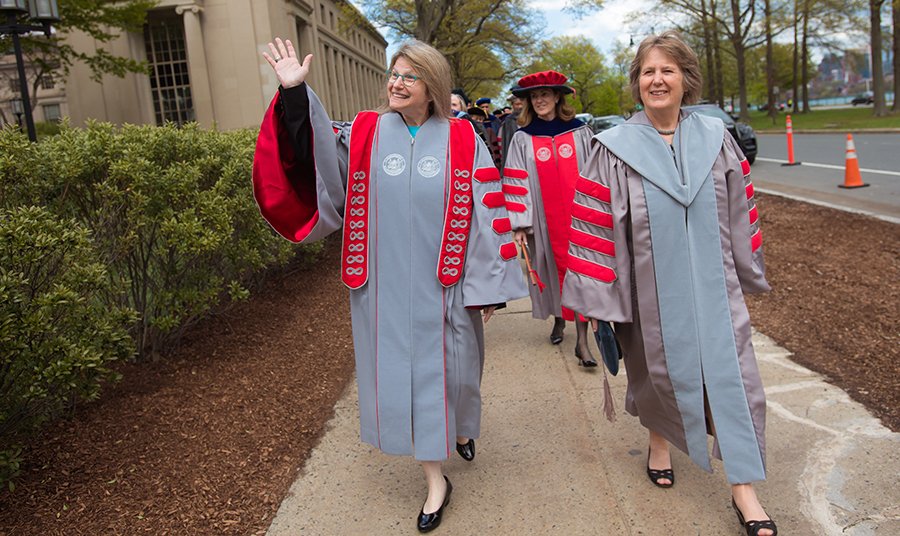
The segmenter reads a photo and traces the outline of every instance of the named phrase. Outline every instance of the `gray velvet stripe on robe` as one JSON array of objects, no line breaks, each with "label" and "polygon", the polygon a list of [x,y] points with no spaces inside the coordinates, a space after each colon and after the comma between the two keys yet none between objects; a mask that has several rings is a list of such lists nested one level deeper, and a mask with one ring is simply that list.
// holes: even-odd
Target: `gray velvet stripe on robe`
[{"label": "gray velvet stripe on robe", "polygon": [[[532,266],[546,287],[542,293],[536,285],[529,285],[533,319],[547,319],[550,315],[562,317],[561,292],[560,277],[553,251],[537,166],[533,141],[533,136],[520,129],[513,134],[504,168],[504,184],[516,187],[524,187],[527,191],[522,195],[506,193],[508,201],[524,204],[524,212],[509,211],[513,229],[526,231]],[[560,156],[558,143],[553,143],[553,152],[548,156],[556,161],[562,158],[576,157],[578,169],[582,169],[590,149],[591,138],[594,133],[585,125],[553,137],[557,138],[569,133],[574,134],[574,152]],[[518,178],[513,174],[517,170],[524,170],[528,178]]]},{"label": "gray velvet stripe on robe", "polygon": [[[448,458],[457,435],[474,438],[480,435],[481,406],[480,387],[484,356],[483,329],[478,308],[527,296],[523,273],[515,258],[507,260],[500,256],[501,245],[512,241],[512,233],[494,231],[493,221],[507,217],[506,207],[490,208],[483,202],[484,194],[501,191],[501,183],[472,181],[474,209],[461,282],[444,289],[437,278],[449,174],[449,122],[432,116],[421,127],[413,139],[399,113],[386,113],[380,117],[371,157],[368,283],[351,292],[351,313],[358,385],[362,440],[390,454],[412,455],[419,460],[439,461]],[[314,148],[316,184],[319,220],[304,241],[314,241],[342,228],[347,178],[350,123],[332,123],[311,88],[308,93]],[[475,147],[474,169],[494,167],[489,151],[473,131]]]},{"label": "gray velvet stripe on robe", "polygon": [[714,454],[722,456],[729,483],[747,483],[765,479],[765,398],[751,342],[750,318],[742,294],[768,290],[761,248],[752,245],[759,228],[749,175],[744,176],[744,156],[720,120],[683,112],[671,148],[654,130],[642,112],[623,125],[596,136],[591,154],[583,172],[584,178],[609,188],[609,203],[599,199],[583,189],[576,193],[576,203],[612,215],[612,229],[575,219],[572,228],[615,243],[614,256],[572,242],[569,254],[615,270],[617,279],[609,284],[570,268],[564,283],[563,304],[590,317],[615,322],[616,334],[623,346],[628,377],[626,409],[691,457],[699,466],[711,471],[706,440],[708,409],[717,439]]}]

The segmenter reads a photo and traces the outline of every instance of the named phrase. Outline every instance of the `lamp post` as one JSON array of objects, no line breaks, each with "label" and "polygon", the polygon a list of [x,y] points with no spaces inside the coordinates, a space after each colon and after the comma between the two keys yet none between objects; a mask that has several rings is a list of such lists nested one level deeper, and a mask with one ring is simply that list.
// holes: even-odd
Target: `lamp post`
[{"label": "lamp post", "polygon": [[10,101],[13,114],[15,115],[18,128],[21,130],[22,126],[22,117],[24,110],[23,102],[21,98],[14,98]]},{"label": "lamp post", "polygon": [[[49,38],[51,34],[51,23],[60,19],[56,0],[0,0],[0,17],[5,16],[6,20],[5,24],[0,24],[0,34],[11,35],[17,64],[20,85],[21,101],[29,138],[32,141],[36,141],[36,134],[28,91],[28,86],[19,35],[35,32],[42,32]],[[20,22],[20,16],[28,12],[30,21],[40,23],[40,25]]]}]

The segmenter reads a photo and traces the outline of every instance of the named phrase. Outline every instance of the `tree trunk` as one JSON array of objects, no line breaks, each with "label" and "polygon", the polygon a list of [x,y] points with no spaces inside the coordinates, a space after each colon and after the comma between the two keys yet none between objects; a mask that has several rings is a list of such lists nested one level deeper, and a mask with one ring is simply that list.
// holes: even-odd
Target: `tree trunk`
[{"label": "tree trunk", "polygon": [[896,112],[900,110],[900,0],[893,0],[892,9],[893,33],[893,46],[892,50],[893,58],[893,75],[894,79],[893,86],[893,103],[892,110]]},{"label": "tree trunk", "polygon": [[765,26],[766,36],[766,77],[767,91],[768,115],[771,119],[773,125],[775,125],[777,116],[776,103],[776,98],[774,89],[775,85],[775,76],[772,35],[771,12],[771,0],[764,0],[764,7]]},{"label": "tree trunk", "polygon": [[882,41],[881,18],[881,9],[885,0],[869,0],[870,14],[870,35],[871,39],[870,50],[872,66],[872,84],[874,104],[874,109],[873,113],[877,118],[886,115],[885,92],[882,59]]},{"label": "tree trunk", "polygon": [[451,0],[436,1],[430,0],[415,0],[415,8],[417,17],[415,31],[415,38],[429,44],[433,44],[438,29],[449,7]]},{"label": "tree trunk", "polygon": [[810,111],[808,87],[809,83],[808,78],[808,32],[810,5],[810,0],[803,0],[803,6],[802,17],[803,21],[802,32],[801,57],[801,69],[802,91],[803,108],[801,113],[809,113]]},{"label": "tree trunk", "polygon": [[733,24],[734,28],[731,38],[735,53],[739,95],[740,101],[740,117],[742,121],[749,122],[749,109],[747,99],[746,69],[745,60],[745,51],[744,36],[742,32],[740,13],[740,4],[739,0],[731,0]]},{"label": "tree trunk", "polygon": [[799,0],[794,0],[793,23],[793,61],[792,66],[793,70],[792,79],[792,112],[796,114],[799,112],[799,106],[798,91],[799,87],[798,82],[798,67],[799,59],[798,26],[799,22],[798,11],[798,4]]},{"label": "tree trunk", "polygon": [[710,21],[706,7],[706,0],[701,0],[702,23],[704,38],[704,47],[706,67],[706,80],[707,84],[706,91],[706,99],[711,102],[715,101],[717,96],[716,87],[716,76],[713,55],[713,32],[710,26]]},{"label": "tree trunk", "polygon": [[[716,79],[716,99],[720,108],[724,106],[724,78],[721,54],[719,33],[714,24],[713,38],[715,71]],[[711,18],[716,21],[716,9],[718,0],[711,0]]]}]

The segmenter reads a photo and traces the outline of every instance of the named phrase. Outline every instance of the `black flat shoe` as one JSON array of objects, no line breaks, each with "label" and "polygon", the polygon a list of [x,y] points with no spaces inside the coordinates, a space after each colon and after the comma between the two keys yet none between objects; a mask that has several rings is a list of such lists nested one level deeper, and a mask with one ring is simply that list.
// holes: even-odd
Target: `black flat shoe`
[{"label": "black flat shoe", "polygon": [[475,446],[474,439],[469,439],[469,441],[464,444],[456,443],[456,450],[463,459],[467,461],[472,461],[475,456]]},{"label": "black flat shoe", "polygon": [[554,345],[560,344],[563,340],[564,336],[565,320],[557,317],[555,320],[553,329],[550,335],[550,342]]},{"label": "black flat shoe", "polygon": [[417,522],[417,528],[419,532],[426,533],[435,529],[440,525],[444,508],[448,505],[452,489],[452,485],[447,477],[444,476],[447,486],[444,500],[440,508],[436,511],[428,514],[424,513],[424,504],[422,510],[420,511]]},{"label": "black flat shoe", "polygon": [[[674,484],[675,481],[673,468],[659,470],[651,469],[649,465],[649,460],[650,454],[648,448],[648,455],[646,472],[649,478],[653,484],[661,488],[671,488]],[[663,479],[667,479],[670,482],[666,484],[658,482]]]},{"label": "black flat shoe", "polygon": [[764,520],[755,520],[745,521],[743,514],[737,506],[733,496],[732,499],[732,505],[740,523],[745,529],[748,536],[759,536],[759,531],[768,529],[772,531],[772,536],[777,536],[777,528],[775,523],[772,519]]}]

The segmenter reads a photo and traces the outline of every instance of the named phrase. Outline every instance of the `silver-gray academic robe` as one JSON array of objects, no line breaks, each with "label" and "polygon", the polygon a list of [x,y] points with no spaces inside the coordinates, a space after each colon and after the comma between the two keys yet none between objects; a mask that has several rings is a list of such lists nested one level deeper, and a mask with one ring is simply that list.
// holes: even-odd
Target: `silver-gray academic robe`
[{"label": "silver-gray academic robe", "polygon": [[700,466],[710,471],[705,403],[709,408],[716,438],[715,456],[720,454],[730,483],[747,483],[765,479],[765,398],[751,341],[751,325],[743,294],[769,290],[765,277],[758,217],[747,160],[720,120],[683,112],[671,147],[656,133],[643,112],[636,115],[625,124],[597,135],[577,189],[570,241],[570,262],[563,289],[563,304],[591,317],[613,322],[623,350],[628,379],[626,409],[687,454]]},{"label": "silver-gray academic robe", "polygon": [[[368,238],[368,281],[359,289],[351,290],[351,314],[358,385],[362,440],[389,454],[412,455],[419,460],[444,460],[450,455],[457,435],[474,438],[480,435],[481,404],[480,387],[484,356],[483,331],[479,308],[527,296],[526,284],[516,257],[498,175],[488,150],[476,134],[472,189],[475,203],[461,281],[445,289],[438,280],[437,272],[450,177],[448,162],[449,121],[431,116],[413,139],[399,113],[385,113],[380,117],[371,156]],[[315,162],[315,177],[303,177],[308,184],[315,182],[314,216],[307,215],[307,223],[297,225],[303,232],[286,238],[304,242],[317,240],[343,228],[351,125],[331,122],[312,89],[308,93]],[[475,171],[489,167],[498,180],[480,182]],[[283,186],[285,197],[295,195],[287,183],[268,187],[277,196]],[[262,213],[278,231],[262,202]],[[257,190],[257,200],[270,194]],[[310,202],[310,192],[299,196]],[[278,208],[277,200],[265,205]]]},{"label": "silver-gray academic robe", "polygon": [[565,274],[572,203],[575,183],[589,151],[592,132],[586,124],[555,136],[534,136],[520,129],[513,134],[503,173],[504,188],[513,229],[527,231],[532,267],[546,286],[541,292],[538,286],[529,286],[533,318],[545,319],[552,315],[570,320],[575,319],[571,310],[564,310],[560,302],[562,279]]}]

